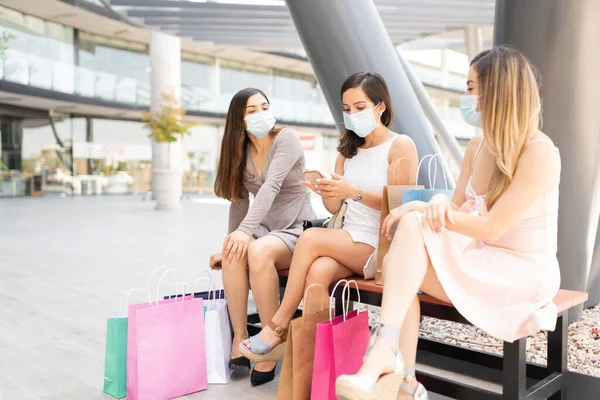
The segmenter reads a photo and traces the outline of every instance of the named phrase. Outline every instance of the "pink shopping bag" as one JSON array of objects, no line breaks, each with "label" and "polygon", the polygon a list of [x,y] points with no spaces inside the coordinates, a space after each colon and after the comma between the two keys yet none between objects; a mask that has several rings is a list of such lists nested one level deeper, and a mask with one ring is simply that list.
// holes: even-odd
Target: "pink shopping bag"
[{"label": "pink shopping bag", "polygon": [[207,370],[203,299],[194,299],[192,295],[184,298],[177,298],[147,303],[130,305],[128,319],[127,378],[127,400],[166,400],[207,389]]},{"label": "pink shopping bag", "polygon": [[[336,400],[335,389],[335,381],[341,374],[354,374],[359,370],[368,346],[369,338],[368,312],[360,312],[356,310],[348,313],[348,306],[346,303],[343,315],[333,318],[330,314],[330,320],[317,325],[311,396],[311,400]],[[333,294],[340,282],[346,282],[344,292],[350,283],[355,282],[342,280],[334,287]],[[342,299],[344,303],[344,293]]]}]

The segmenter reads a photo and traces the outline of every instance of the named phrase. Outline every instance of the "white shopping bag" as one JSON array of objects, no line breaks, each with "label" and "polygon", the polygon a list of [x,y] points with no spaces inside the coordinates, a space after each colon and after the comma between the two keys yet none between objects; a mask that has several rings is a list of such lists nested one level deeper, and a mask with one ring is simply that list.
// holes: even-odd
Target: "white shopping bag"
[{"label": "white shopping bag", "polygon": [[[229,367],[232,342],[226,299],[222,298],[218,298],[209,300],[205,303],[207,307],[205,316],[205,320],[208,378],[208,384],[227,384],[233,372]],[[214,298],[214,293],[220,294],[224,292],[220,290],[211,292]]]}]

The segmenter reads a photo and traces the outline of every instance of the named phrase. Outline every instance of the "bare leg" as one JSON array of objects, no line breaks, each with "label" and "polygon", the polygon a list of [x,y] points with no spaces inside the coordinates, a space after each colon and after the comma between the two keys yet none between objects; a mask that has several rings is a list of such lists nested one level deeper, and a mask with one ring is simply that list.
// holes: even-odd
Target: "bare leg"
[{"label": "bare leg", "polygon": [[321,284],[325,290],[321,291],[315,288],[311,289],[310,294],[303,299],[303,309],[306,309],[308,313],[316,312],[329,307],[329,301],[328,288],[330,284],[344,278],[354,275],[355,273],[331,257],[320,257],[313,262],[308,272],[304,292],[312,284]]},{"label": "bare leg", "polygon": [[242,356],[239,350],[239,343],[248,337],[247,326],[248,296],[249,292],[247,266],[247,257],[244,257],[238,264],[232,264],[223,259],[222,268],[222,276],[230,319],[233,329],[234,334],[231,355],[232,359]]},{"label": "bare leg", "polygon": [[[430,284],[424,285],[428,269],[432,269],[421,231],[420,223],[415,213],[410,213],[403,217],[399,224],[388,254],[384,263],[384,286],[380,321],[385,325],[402,327],[408,317],[407,332],[401,332],[403,352],[407,352],[408,366],[414,366],[414,355],[416,351],[416,343],[418,339],[418,320],[419,310],[415,308],[411,311],[411,304],[414,307],[416,292],[422,287],[428,290],[428,294],[441,296],[443,300],[448,299],[444,292],[434,293],[434,285]],[[384,340],[378,340],[369,353],[358,374],[367,376],[375,380],[381,375],[392,371],[394,367],[394,359],[388,343]]]},{"label": "bare leg", "polygon": [[[312,228],[303,233],[298,242],[292,262],[284,298],[280,307],[273,318],[274,324],[284,328],[288,326],[302,298],[308,271],[313,262],[321,257],[329,257],[333,258],[355,273],[362,274],[362,270],[369,257],[374,251],[373,247],[363,243],[354,243],[351,237],[346,231]],[[270,328],[263,328],[259,336],[271,349],[279,343],[280,339]],[[244,345],[250,349],[250,341],[243,341]]]},{"label": "bare leg", "polygon": [[[292,253],[284,242],[276,236],[268,235],[255,241],[249,246],[248,253],[248,260],[250,275],[250,282],[252,293],[256,303],[262,326],[265,327],[276,312],[279,304],[279,291],[278,270],[289,268],[292,258]],[[272,362],[256,363],[255,370],[264,372],[270,371],[275,367],[276,363]]]},{"label": "bare leg", "polygon": [[[416,295],[411,303],[402,327],[399,348],[404,359],[407,376],[414,373],[418,340],[419,336],[420,312],[420,304]],[[421,289],[423,292],[440,300],[451,303],[441,284],[433,267],[429,264]],[[404,381],[405,385],[413,389],[417,388],[419,382],[415,379]],[[403,391],[400,391],[398,398],[404,400],[413,399],[413,396]]]}]

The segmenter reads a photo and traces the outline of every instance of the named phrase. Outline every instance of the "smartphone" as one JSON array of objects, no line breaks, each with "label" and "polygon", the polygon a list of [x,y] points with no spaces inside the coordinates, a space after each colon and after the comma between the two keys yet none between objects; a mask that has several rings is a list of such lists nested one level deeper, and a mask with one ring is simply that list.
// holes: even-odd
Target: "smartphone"
[{"label": "smartphone", "polygon": [[315,186],[317,185],[317,179],[325,179],[325,177],[321,172],[317,171],[308,171],[308,170],[304,172],[304,175],[307,179],[312,185],[315,190],[316,190]]}]

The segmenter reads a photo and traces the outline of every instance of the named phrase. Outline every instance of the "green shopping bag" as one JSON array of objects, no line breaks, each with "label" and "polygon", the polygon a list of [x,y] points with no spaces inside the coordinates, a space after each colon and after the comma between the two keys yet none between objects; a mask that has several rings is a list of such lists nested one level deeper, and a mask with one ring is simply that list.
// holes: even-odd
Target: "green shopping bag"
[{"label": "green shopping bag", "polygon": [[107,320],[106,350],[105,355],[104,392],[118,399],[126,397],[126,379],[127,343],[128,321],[128,317],[112,317]]},{"label": "green shopping bag", "polygon": [[[131,289],[122,294],[120,305],[119,317],[111,317],[107,319],[106,347],[105,352],[105,359],[104,382],[103,391],[108,394],[118,399],[126,397],[127,357],[128,318],[122,315],[127,312],[127,299],[132,292],[139,291],[146,293],[141,289]],[[125,312],[123,309],[123,303],[125,303]]]}]

